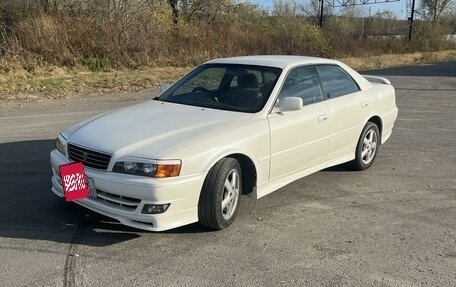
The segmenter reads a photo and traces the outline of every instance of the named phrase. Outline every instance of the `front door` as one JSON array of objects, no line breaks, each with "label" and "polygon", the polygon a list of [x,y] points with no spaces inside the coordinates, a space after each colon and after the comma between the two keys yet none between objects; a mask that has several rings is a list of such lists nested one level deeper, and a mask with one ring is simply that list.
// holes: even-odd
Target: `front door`
[{"label": "front door", "polygon": [[[329,111],[327,104],[322,95],[318,79],[314,67],[310,66],[296,67],[288,73],[278,97],[277,103],[278,109],[275,108],[268,118],[270,128],[271,142],[271,162],[270,179],[271,181],[305,169],[322,162],[326,160],[328,151],[330,130]],[[287,97],[299,97],[303,99],[303,107],[296,111],[280,112],[280,101]]]}]

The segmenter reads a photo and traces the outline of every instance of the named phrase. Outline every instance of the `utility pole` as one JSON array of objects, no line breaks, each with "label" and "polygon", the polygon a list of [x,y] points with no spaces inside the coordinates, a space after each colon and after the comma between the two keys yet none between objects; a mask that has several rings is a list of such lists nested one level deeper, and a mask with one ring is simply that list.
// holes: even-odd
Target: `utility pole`
[{"label": "utility pole", "polygon": [[409,19],[410,21],[409,32],[408,39],[409,43],[411,43],[412,37],[413,22],[414,18],[415,6],[415,0],[412,0],[411,15]]},{"label": "utility pole", "polygon": [[324,4],[324,0],[319,0],[320,2],[320,12],[319,25],[322,29],[323,25],[323,14]]}]

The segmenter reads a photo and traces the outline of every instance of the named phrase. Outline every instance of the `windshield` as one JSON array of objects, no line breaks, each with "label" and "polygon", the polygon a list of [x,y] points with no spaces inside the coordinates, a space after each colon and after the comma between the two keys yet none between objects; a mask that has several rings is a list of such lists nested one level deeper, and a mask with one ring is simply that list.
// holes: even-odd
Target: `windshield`
[{"label": "windshield", "polygon": [[266,103],[275,84],[282,70],[278,68],[260,66],[229,64],[206,64],[195,69],[162,94],[158,99],[162,101],[203,107],[235,111],[241,112],[254,113],[260,111]]}]

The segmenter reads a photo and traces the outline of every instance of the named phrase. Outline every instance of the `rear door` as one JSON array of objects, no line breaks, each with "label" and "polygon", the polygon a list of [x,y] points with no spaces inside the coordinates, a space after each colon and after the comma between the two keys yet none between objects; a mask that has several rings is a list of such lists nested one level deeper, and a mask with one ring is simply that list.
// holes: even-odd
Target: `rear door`
[{"label": "rear door", "polygon": [[370,112],[369,102],[366,96],[349,74],[340,67],[336,65],[318,65],[316,68],[321,83],[324,96],[327,100],[329,110],[330,122],[330,132],[331,136],[329,145],[328,160],[350,152],[354,151],[363,126],[364,121]]}]

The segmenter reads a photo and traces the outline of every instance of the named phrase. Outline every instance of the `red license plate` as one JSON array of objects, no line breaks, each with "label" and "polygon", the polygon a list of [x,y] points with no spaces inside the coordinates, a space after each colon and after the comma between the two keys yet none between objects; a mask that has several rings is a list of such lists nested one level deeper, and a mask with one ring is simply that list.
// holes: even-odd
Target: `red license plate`
[{"label": "red license plate", "polygon": [[78,162],[79,163],[74,163],[60,166],[59,168],[66,201],[71,201],[89,197],[89,193],[87,181],[84,169],[82,163]]}]

